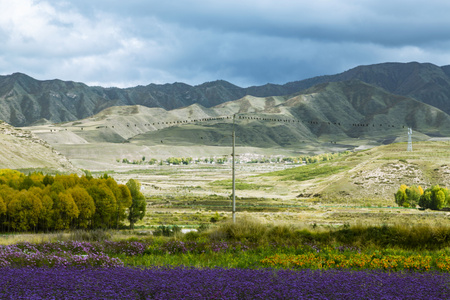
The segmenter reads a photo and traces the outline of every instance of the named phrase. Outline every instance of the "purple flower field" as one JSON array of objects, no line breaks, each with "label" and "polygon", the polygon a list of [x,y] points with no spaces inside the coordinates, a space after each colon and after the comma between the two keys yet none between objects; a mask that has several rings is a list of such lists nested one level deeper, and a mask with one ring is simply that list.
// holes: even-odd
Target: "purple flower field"
[{"label": "purple flower field", "polygon": [[446,273],[423,273],[367,271],[345,271],[339,270],[317,271],[305,270],[297,271],[287,270],[213,269],[177,268],[155,268],[143,269],[119,267],[113,268],[71,267],[39,268],[5,268],[0,268],[0,299],[7,299],[444,299],[450,296],[450,275]]}]

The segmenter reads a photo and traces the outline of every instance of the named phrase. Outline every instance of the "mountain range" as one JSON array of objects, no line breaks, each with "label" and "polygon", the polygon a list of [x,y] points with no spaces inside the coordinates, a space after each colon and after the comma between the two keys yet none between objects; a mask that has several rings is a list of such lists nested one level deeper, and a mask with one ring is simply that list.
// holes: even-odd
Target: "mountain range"
[{"label": "mountain range", "polygon": [[[359,100],[361,108],[365,107],[360,119],[370,119],[372,111],[364,102],[372,100],[363,96],[371,88],[379,89],[394,99],[400,100],[407,98],[430,105],[442,111],[445,115],[450,114],[450,66],[440,67],[432,64],[411,62],[412,63],[387,63],[358,67],[339,74],[315,77],[282,85],[271,84],[242,88],[222,80],[204,83],[195,87],[182,83],[177,83],[160,85],[154,84],[123,89],[119,88],[90,87],[84,84],[70,81],[52,80],[40,81],[20,73],[0,77],[0,119],[14,126],[29,126],[35,124],[70,122],[87,118],[99,113],[108,107],[138,105],[153,108],[161,108],[165,110],[172,110],[196,104],[209,108],[231,101],[239,100],[246,96],[269,97],[304,94],[306,89],[322,89],[324,84],[339,82],[360,82],[365,84],[366,88],[349,83],[340,87],[346,89],[345,95]],[[414,105],[405,107],[411,113],[406,117],[408,125],[413,127],[424,121],[413,117],[420,113],[413,110]],[[336,85],[329,85],[327,92],[328,97],[332,97],[329,101],[333,102],[333,92],[329,90]],[[335,115],[336,119],[343,118]],[[342,112],[342,108],[335,108]],[[327,109],[323,107],[316,110]],[[441,115],[441,111],[435,113]]]},{"label": "mountain range", "polygon": [[406,141],[406,127],[413,128],[415,141],[450,135],[450,116],[437,108],[408,97],[392,94],[382,89],[358,80],[344,81],[319,84],[294,95],[262,97],[246,96],[238,100],[225,102],[210,108],[195,104],[186,107],[170,110],[159,108],[151,108],[139,105],[110,107],[91,117],[80,120],[58,124],[45,124],[32,126],[27,128],[68,157],[91,161],[95,157],[97,161],[104,159],[112,160],[118,157],[125,156],[135,159],[137,153],[147,154],[153,157],[186,156],[212,155],[216,155],[221,147],[228,153],[231,140],[231,133],[234,127],[239,147],[254,147],[251,152],[260,151],[280,154],[280,150],[301,153],[334,152],[353,149],[360,146],[371,146]]}]

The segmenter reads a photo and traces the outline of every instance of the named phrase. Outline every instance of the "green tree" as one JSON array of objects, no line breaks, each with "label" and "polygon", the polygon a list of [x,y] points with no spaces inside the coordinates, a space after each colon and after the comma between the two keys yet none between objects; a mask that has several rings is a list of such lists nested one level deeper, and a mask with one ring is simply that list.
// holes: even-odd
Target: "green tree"
[{"label": "green tree", "polygon": [[129,213],[128,217],[130,224],[130,228],[134,230],[134,225],[138,220],[142,220],[145,215],[146,208],[146,204],[144,195],[140,192],[141,184],[136,180],[130,179],[126,184],[130,192],[132,198],[132,202],[129,208]]},{"label": "green tree", "polygon": [[43,179],[43,183],[45,186],[50,185],[52,185],[54,182],[54,177],[50,175],[46,174],[48,175],[45,175]]},{"label": "green tree", "polygon": [[431,190],[427,190],[429,189],[425,190],[422,196],[420,197],[419,202],[419,206],[424,209],[430,208],[432,200],[431,199],[432,195]]},{"label": "green tree", "polygon": [[435,196],[432,202],[432,209],[439,210],[443,208],[445,204],[445,195],[443,191],[442,190],[438,190],[437,192],[436,190]]},{"label": "green tree", "polygon": [[406,185],[402,184],[399,189],[395,194],[395,202],[400,206],[409,206],[409,204],[407,200],[407,196],[406,191],[408,188]]},{"label": "green tree", "polygon": [[423,190],[419,187],[415,186],[411,186],[405,190],[407,201],[410,207],[416,207],[419,201],[421,194],[423,194]]},{"label": "green tree", "polygon": [[30,176],[25,176],[19,186],[19,190],[27,190],[35,184]]},{"label": "green tree", "polygon": [[181,160],[184,165],[187,165],[191,163],[193,159],[191,158],[193,157],[190,157],[184,158],[184,156]]},{"label": "green tree", "polygon": [[126,185],[120,184],[122,185],[118,185],[118,188],[116,196],[117,205],[116,220],[116,227],[118,230],[121,221],[122,221],[127,218],[126,214],[126,210],[132,205],[132,198],[131,193],[129,189]]},{"label": "green tree", "polygon": [[404,206],[409,207],[408,201],[407,200],[407,196],[405,190],[400,189],[396,192],[395,197],[395,201],[398,206]]},{"label": "green tree", "polygon": [[425,209],[429,208],[427,209],[437,210],[441,209],[448,204],[449,198],[448,194],[448,189],[444,188],[442,188],[438,185],[435,185],[425,190],[423,194],[420,198],[419,201],[419,206]]}]

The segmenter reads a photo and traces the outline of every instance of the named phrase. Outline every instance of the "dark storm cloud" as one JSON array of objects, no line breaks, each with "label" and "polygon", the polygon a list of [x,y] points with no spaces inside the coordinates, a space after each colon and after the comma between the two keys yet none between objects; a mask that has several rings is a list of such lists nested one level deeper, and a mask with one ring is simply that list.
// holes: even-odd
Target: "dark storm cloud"
[{"label": "dark storm cloud", "polygon": [[226,32],[244,32],[252,34],[292,38],[307,38],[330,41],[368,42],[395,45],[401,45],[407,43],[425,43],[440,39],[448,33],[450,3],[443,1],[429,1],[425,3],[418,1],[308,1],[292,1],[288,0],[268,1],[163,1],[145,1],[118,2],[111,5],[111,1],[79,1],[78,8],[89,7],[89,11],[97,11],[105,9],[112,13],[122,12],[123,15],[133,18],[138,21],[150,17],[155,17],[162,21],[194,28],[215,30],[218,34]]},{"label": "dark storm cloud", "polygon": [[280,83],[344,71],[357,65],[393,61],[405,62],[410,61],[430,62],[439,65],[449,64],[450,58],[447,50],[450,43],[450,20],[447,16],[450,9],[450,3],[443,1],[387,1],[352,0],[334,1],[328,0],[306,1],[281,0],[275,1],[234,0],[222,1],[199,0],[143,1],[79,0],[75,1],[39,0],[0,1],[0,37],[4,42],[0,51],[1,73],[21,71],[41,79],[58,78],[82,81],[91,84],[128,86],[137,84],[160,83],[179,81],[194,84],[219,79],[224,79],[241,86],[264,84],[268,82]]}]

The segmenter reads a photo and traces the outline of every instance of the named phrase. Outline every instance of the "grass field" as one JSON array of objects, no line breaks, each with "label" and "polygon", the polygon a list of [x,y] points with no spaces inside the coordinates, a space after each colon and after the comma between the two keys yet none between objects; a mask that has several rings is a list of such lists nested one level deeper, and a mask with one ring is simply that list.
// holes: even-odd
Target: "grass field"
[{"label": "grass field", "polygon": [[[257,164],[236,164],[236,202],[238,215],[250,215],[263,223],[329,226],[341,226],[345,224],[400,224],[407,223],[422,224],[449,223],[448,212],[423,211],[396,207],[393,196],[401,184],[412,185],[420,185],[424,188],[434,184],[450,186],[450,158],[448,150],[450,143],[445,141],[414,143],[414,152],[406,152],[406,143],[393,144],[356,152],[328,161],[305,165],[258,163]],[[229,220],[231,216],[231,165],[194,164],[185,166],[138,166],[130,165],[124,170],[106,171],[119,182],[126,182],[130,177],[141,181],[148,202],[147,216],[137,225],[149,229],[159,225],[180,225],[199,226],[204,223],[211,223],[211,218],[218,214],[220,220]],[[104,174],[98,171],[94,176]]]}]

